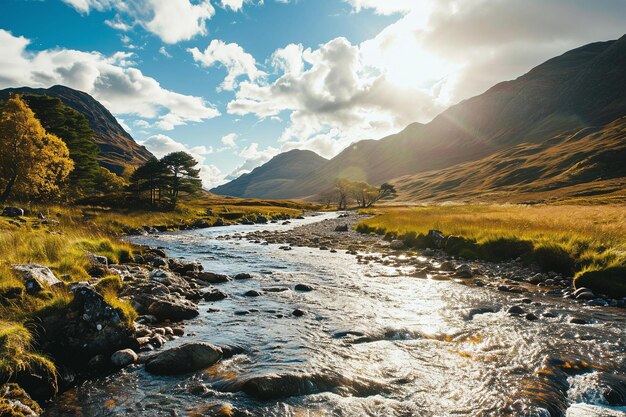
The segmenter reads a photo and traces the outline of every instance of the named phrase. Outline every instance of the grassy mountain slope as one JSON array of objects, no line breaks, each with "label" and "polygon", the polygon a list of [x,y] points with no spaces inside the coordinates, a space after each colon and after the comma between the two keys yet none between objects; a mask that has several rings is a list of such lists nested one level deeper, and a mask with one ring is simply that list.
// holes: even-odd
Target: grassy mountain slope
[{"label": "grassy mountain slope", "polygon": [[304,176],[324,165],[328,161],[315,153],[310,151],[300,150],[293,150],[281,154],[249,173],[243,175],[227,184],[218,187],[212,190],[213,193],[240,197],[252,197],[256,195],[264,195],[268,198],[286,198],[281,190],[292,187],[302,180]]},{"label": "grassy mountain slope", "polygon": [[584,128],[572,134],[563,134],[541,143],[526,143],[507,148],[482,159],[443,169],[402,177],[393,181],[399,192],[398,201],[496,201],[519,202],[570,198],[589,199],[608,196],[626,198],[626,120],[625,116],[601,128]]},{"label": "grassy mountain slope", "polygon": [[[363,141],[355,143],[324,165],[306,175],[303,181],[278,184],[280,196],[287,198],[312,196],[330,187],[338,176],[364,180],[376,184],[401,176],[446,168],[457,164],[480,159],[499,151],[524,143],[543,143],[556,135],[577,131],[588,126],[602,126],[626,114],[626,36],[616,41],[594,43],[575,49],[542,64],[515,80],[500,83],[482,94],[451,107],[426,125],[412,124],[401,132],[378,141]],[[257,197],[267,197],[260,188],[253,195]]]},{"label": "grassy mountain slope", "polygon": [[102,104],[86,93],[63,86],[57,85],[47,89],[35,89],[27,87],[17,88],[11,88],[0,90],[0,99],[5,99],[12,93],[35,94],[46,95],[59,98],[66,105],[84,115],[89,121],[90,126],[94,132],[94,139],[100,150],[98,160],[101,165],[119,175],[128,167],[140,165],[149,159],[152,155],[146,148],[137,144],[134,140],[121,126],[114,117]]}]

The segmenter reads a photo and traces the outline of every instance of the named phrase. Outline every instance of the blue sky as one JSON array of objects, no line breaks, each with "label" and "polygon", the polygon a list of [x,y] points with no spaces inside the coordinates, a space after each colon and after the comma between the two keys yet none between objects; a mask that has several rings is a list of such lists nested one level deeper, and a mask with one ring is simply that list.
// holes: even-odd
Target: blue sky
[{"label": "blue sky", "polygon": [[620,37],[626,26],[626,2],[619,0],[530,0],[523,2],[510,0],[30,0],[0,0],[0,88],[25,85],[44,88],[59,83],[88,92],[105,104],[138,140],[159,156],[173,150],[189,150],[201,163],[204,183],[208,188],[255,167],[282,151],[297,148],[310,149],[330,158],[355,140],[375,138],[397,131],[413,121],[426,122],[448,106],[485,90],[496,82],[517,77],[544,60],[586,43]]}]

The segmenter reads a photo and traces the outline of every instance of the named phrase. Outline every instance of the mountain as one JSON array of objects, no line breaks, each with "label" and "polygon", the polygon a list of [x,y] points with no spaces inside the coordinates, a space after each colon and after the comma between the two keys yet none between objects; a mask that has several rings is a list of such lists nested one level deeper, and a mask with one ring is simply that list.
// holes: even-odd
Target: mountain
[{"label": "mountain", "polygon": [[524,143],[495,153],[479,160],[456,165],[448,168],[410,175],[393,180],[397,190],[399,201],[482,201],[519,202],[544,201],[552,199],[606,197],[624,195],[626,186],[626,117],[622,117],[600,128],[584,128],[574,133],[559,135],[541,143]]},{"label": "mountain", "polygon": [[[324,165],[303,176],[301,181],[284,184],[278,192],[285,198],[312,196],[330,187],[336,178],[345,177],[379,184],[401,176],[442,169],[466,162],[479,160],[497,152],[522,144],[540,144],[556,136],[593,126],[603,126],[626,114],[626,35],[618,40],[594,43],[575,49],[542,64],[515,80],[499,83],[484,93],[449,108],[427,124],[412,124],[401,132],[378,141],[368,140],[354,143]],[[258,190],[253,197],[267,197]]]},{"label": "mountain", "polygon": [[0,90],[0,99],[5,99],[12,93],[45,95],[59,98],[65,105],[79,112],[85,116],[94,132],[94,140],[100,149],[98,160],[102,166],[118,174],[122,173],[126,168],[140,165],[153,156],[145,147],[138,145],[134,140],[122,127],[111,113],[100,103],[88,94],[65,86],[56,85],[48,89],[23,87]]},{"label": "mountain", "polygon": [[281,190],[296,187],[298,183],[304,180],[306,175],[326,164],[328,160],[311,151],[303,150],[293,150],[278,155],[263,165],[246,174],[242,175],[229,183],[210,190],[215,194],[245,197],[264,195],[272,199],[281,199],[286,197]]}]

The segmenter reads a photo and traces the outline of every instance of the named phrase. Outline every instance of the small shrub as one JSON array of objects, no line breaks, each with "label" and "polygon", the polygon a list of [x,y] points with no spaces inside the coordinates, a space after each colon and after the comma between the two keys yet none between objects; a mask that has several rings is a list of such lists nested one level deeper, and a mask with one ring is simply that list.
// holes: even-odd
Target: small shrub
[{"label": "small shrub", "polygon": [[531,257],[532,260],[543,269],[547,271],[553,271],[565,274],[571,274],[574,270],[576,260],[565,249],[557,245],[544,245],[535,249]]},{"label": "small shrub", "polygon": [[599,270],[589,270],[581,271],[575,278],[574,284],[576,288],[587,287],[597,294],[603,294],[612,298],[619,298],[626,297],[626,266],[617,266]]},{"label": "small shrub", "polygon": [[489,240],[481,244],[481,253],[485,259],[493,261],[505,261],[518,258],[533,252],[533,243],[529,241],[512,238],[504,238]]},{"label": "small shrub", "polygon": [[101,294],[105,294],[106,292],[110,291],[116,294],[120,291],[122,287],[122,283],[121,279],[119,275],[109,275],[99,280],[95,287],[97,291]]}]

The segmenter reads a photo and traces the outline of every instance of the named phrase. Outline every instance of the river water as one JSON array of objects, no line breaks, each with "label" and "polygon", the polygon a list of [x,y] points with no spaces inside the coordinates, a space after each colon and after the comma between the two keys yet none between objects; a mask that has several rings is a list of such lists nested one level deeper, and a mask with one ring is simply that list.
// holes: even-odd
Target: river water
[{"label": "river water", "polygon": [[[239,346],[244,352],[196,374],[171,377],[154,377],[137,366],[85,384],[61,395],[46,411],[46,416],[192,416],[196,407],[212,402],[227,402],[256,416],[570,416],[626,416],[626,384],[626,380],[616,381],[611,375],[624,375],[626,364],[626,319],[624,310],[582,306],[569,300],[536,296],[524,308],[541,318],[534,322],[505,313],[509,306],[520,304],[519,295],[463,285],[458,282],[413,278],[390,266],[358,263],[355,256],[309,248],[281,251],[276,244],[265,246],[238,239],[216,239],[221,235],[268,229],[285,229],[335,216],[331,213],[294,222],[289,226],[271,225],[237,226],[170,233],[132,239],[138,242],[165,247],[170,256],[200,261],[208,271],[233,275],[242,272],[253,273],[254,279],[216,285],[230,296],[224,301],[201,304],[201,316],[187,323],[186,330],[190,335],[166,344],[166,349],[188,341],[205,341],[220,346]],[[247,380],[267,380],[272,388],[262,396],[243,392]],[[261,297],[245,297],[245,291],[289,288],[281,292],[265,291]],[[307,293],[292,290],[299,283],[309,284],[316,289]],[[591,322],[584,325],[568,323],[573,315]],[[496,312],[470,315],[470,310],[484,308]],[[302,318],[291,315],[296,307],[307,312]]]}]

